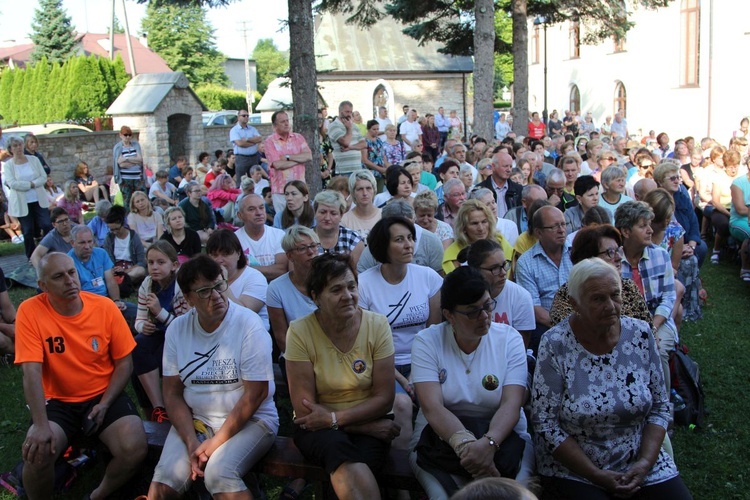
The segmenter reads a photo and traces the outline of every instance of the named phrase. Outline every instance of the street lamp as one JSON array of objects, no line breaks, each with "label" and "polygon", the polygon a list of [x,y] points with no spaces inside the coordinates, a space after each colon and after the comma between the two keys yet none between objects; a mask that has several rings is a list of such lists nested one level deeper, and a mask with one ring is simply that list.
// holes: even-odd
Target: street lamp
[{"label": "street lamp", "polygon": [[543,71],[544,75],[544,106],[542,115],[545,126],[548,126],[548,108],[547,95],[548,77],[547,54],[547,20],[545,16],[537,16],[534,20],[534,25],[536,26],[543,25],[544,39],[544,67]]}]

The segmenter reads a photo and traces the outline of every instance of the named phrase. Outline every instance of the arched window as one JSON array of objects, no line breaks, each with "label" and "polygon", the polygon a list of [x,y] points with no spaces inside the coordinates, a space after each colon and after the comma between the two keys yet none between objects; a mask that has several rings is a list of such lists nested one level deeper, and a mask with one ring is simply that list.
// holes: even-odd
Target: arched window
[{"label": "arched window", "polygon": [[626,117],[627,103],[627,95],[626,90],[624,85],[621,81],[617,81],[616,84],[614,96],[614,109],[613,113],[621,112],[624,119]]},{"label": "arched window", "polygon": [[697,86],[699,83],[699,41],[700,5],[699,0],[681,0],[681,24],[680,57],[680,86]]},{"label": "arched window", "polygon": [[581,101],[579,88],[576,84],[572,84],[570,92],[570,97],[569,108],[571,112],[580,112],[581,108]]},{"label": "arched window", "polygon": [[385,106],[387,109],[389,102],[389,97],[388,92],[384,85],[380,84],[375,89],[373,95],[373,117],[367,120],[376,118],[378,115],[378,110],[380,106]]}]

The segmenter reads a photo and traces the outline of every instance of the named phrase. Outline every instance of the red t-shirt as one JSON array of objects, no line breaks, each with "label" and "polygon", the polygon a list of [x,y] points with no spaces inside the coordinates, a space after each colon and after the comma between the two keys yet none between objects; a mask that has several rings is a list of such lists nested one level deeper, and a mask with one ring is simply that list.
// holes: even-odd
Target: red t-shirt
[{"label": "red t-shirt", "polygon": [[545,135],[545,131],[546,127],[544,123],[540,121],[537,125],[532,120],[528,125],[528,136],[535,139],[541,139]]}]

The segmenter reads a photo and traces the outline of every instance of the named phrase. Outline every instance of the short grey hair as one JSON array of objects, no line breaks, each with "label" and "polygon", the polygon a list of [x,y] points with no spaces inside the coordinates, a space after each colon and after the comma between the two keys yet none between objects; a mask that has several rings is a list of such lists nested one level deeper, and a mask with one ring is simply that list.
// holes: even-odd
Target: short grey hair
[{"label": "short grey hair", "polygon": [[565,176],[563,171],[558,168],[553,168],[547,176],[547,181],[550,181],[557,182],[557,181],[565,183],[566,181]]},{"label": "short grey hair", "polygon": [[318,235],[311,229],[302,225],[296,224],[291,226],[286,230],[281,242],[282,249],[286,252],[292,251],[300,242],[303,236],[309,237],[314,243],[319,244],[320,242]]},{"label": "short grey hair", "polygon": [[443,191],[444,195],[449,193],[454,187],[459,186],[463,187],[465,190],[465,187],[463,183],[460,179],[454,178],[448,180],[444,185],[443,183]]},{"label": "short grey hair", "polygon": [[467,164],[465,163],[460,166],[459,173],[462,173],[468,171],[472,172],[473,175],[473,167],[469,164]]},{"label": "short grey hair", "polygon": [[617,284],[617,288],[621,293],[621,278],[616,268],[598,257],[592,257],[581,261],[574,265],[570,272],[567,283],[569,296],[576,302],[580,304],[584,294],[584,286],[590,280],[604,280],[608,279]]},{"label": "short grey hair", "polygon": [[71,233],[71,240],[74,241],[77,239],[77,235],[86,232],[90,233],[93,237],[93,232],[91,228],[84,224],[77,224],[72,226]]},{"label": "short grey hair", "polygon": [[483,187],[472,190],[469,196],[469,199],[477,199],[481,201],[481,198],[485,197],[488,193],[489,194],[494,196],[492,191],[490,189]]},{"label": "short grey hair", "polygon": [[9,150],[13,145],[18,144],[24,146],[24,141],[20,138],[16,136],[12,136],[8,139],[7,143]]},{"label": "short grey hair", "polygon": [[339,111],[339,112],[346,106],[352,107],[353,109],[353,105],[352,102],[345,100],[340,103],[338,107]]},{"label": "short grey hair", "polygon": [[654,214],[652,208],[646,203],[642,201],[628,201],[617,208],[615,212],[615,227],[622,232],[622,229],[630,229],[638,223],[642,218],[649,221],[654,218]]},{"label": "short grey hair", "polygon": [[103,219],[111,208],[113,204],[108,200],[103,199],[96,202],[95,207],[95,211],[98,216]]},{"label": "short grey hair", "polygon": [[[545,190],[540,185],[534,184],[527,184],[522,188],[521,193],[521,198],[524,199],[528,199],[530,195],[532,190],[538,189]],[[545,195],[546,197],[546,193],[545,191]]]},{"label": "short grey hair", "polygon": [[681,167],[678,161],[673,161],[673,159],[665,159],[660,162],[654,169],[653,174],[653,178],[656,183],[660,186],[662,185],[665,179],[670,173],[679,171]]},{"label": "short grey hair", "polygon": [[601,173],[601,180],[602,184],[606,184],[607,188],[611,182],[617,179],[621,178],[625,178],[627,175],[626,171],[622,168],[616,165],[612,165],[607,168]]},{"label": "short grey hair", "polygon": [[364,180],[369,181],[372,185],[374,191],[378,190],[377,189],[377,182],[374,176],[370,171],[365,169],[361,169],[353,172],[350,174],[348,182],[349,188],[349,192],[353,195],[355,188],[356,182],[359,180]]},{"label": "short grey hair", "polygon": [[381,219],[389,217],[403,217],[411,220],[415,220],[415,209],[405,200],[392,200],[381,209]]},{"label": "short grey hair", "polygon": [[413,201],[413,206],[415,211],[418,209],[430,209],[434,211],[438,208],[438,201],[437,196],[434,191],[430,190],[426,190],[421,193],[417,194]]},{"label": "short grey hair", "polygon": [[313,209],[316,213],[319,205],[324,205],[332,207],[338,207],[342,216],[345,212],[347,207],[343,194],[338,191],[328,189],[320,192],[315,196],[313,204]]}]

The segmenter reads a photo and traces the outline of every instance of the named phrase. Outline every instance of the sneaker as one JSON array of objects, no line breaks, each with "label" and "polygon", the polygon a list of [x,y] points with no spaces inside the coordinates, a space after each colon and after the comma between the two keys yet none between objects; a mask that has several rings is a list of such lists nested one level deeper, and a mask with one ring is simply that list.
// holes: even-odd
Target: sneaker
[{"label": "sneaker", "polygon": [[713,252],[710,259],[711,264],[715,265],[718,264],[719,264],[719,258],[720,256],[719,252]]},{"label": "sneaker", "polygon": [[158,423],[169,422],[170,420],[164,407],[154,407],[151,413],[150,420]]},{"label": "sneaker", "polygon": [[21,244],[25,241],[24,240],[22,235],[16,235],[18,236],[14,236],[11,241],[12,241],[13,244]]}]

